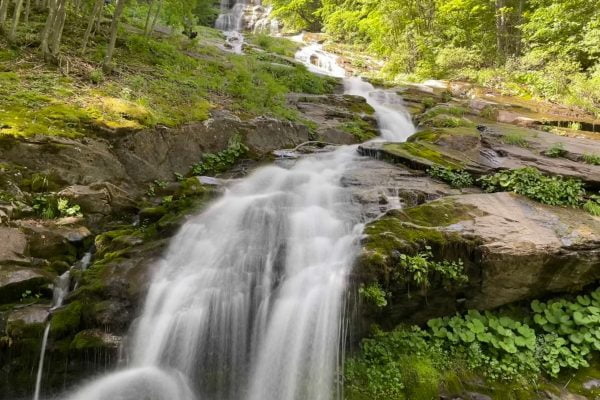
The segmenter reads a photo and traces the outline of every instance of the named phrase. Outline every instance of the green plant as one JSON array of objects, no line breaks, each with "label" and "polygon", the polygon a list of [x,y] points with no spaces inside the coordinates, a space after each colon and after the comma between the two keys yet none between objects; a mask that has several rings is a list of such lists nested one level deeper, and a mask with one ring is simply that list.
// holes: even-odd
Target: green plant
[{"label": "green plant", "polygon": [[547,157],[556,158],[564,157],[566,153],[563,143],[555,143],[544,153]]},{"label": "green plant", "polygon": [[583,209],[592,215],[596,216],[600,216],[600,195],[591,195],[584,205],[583,204]]},{"label": "green plant", "polygon": [[105,78],[103,73],[101,69],[94,69],[89,73],[89,77],[90,81],[94,84],[98,84],[103,82]]},{"label": "green plant", "polygon": [[543,367],[549,375],[556,376],[564,368],[576,369],[589,366],[588,361],[592,351],[600,351],[600,288],[588,295],[577,296],[572,302],[562,298],[544,303],[536,300],[531,303],[534,324],[545,333],[542,337],[540,353]]},{"label": "green plant", "polygon": [[406,279],[409,283],[412,282],[422,289],[428,288],[431,284],[431,277],[436,276],[441,277],[443,285],[446,289],[456,285],[461,285],[468,282],[468,277],[464,271],[464,266],[462,260],[454,261],[449,261],[445,260],[440,262],[432,261],[433,254],[430,247],[426,247],[424,251],[420,252],[413,256],[402,254],[400,256],[399,266],[404,273]]},{"label": "green plant", "polygon": [[38,195],[33,198],[32,207],[38,216],[44,219],[52,219],[62,217],[81,217],[82,215],[80,206],[76,204],[71,204],[68,199],[62,198],[56,198],[50,195]]},{"label": "green plant", "polygon": [[41,294],[39,293],[33,294],[31,290],[25,290],[21,295],[20,302],[29,302],[31,301],[36,302],[41,298]]},{"label": "green plant", "polygon": [[582,157],[582,158],[586,163],[594,165],[600,165],[600,155],[592,154],[584,154]]},{"label": "green plant", "polygon": [[502,137],[502,141],[506,144],[522,147],[528,147],[529,143],[523,135],[518,133],[508,133]]},{"label": "green plant", "polygon": [[552,205],[578,207],[582,205],[585,190],[582,182],[574,179],[565,179],[558,177],[546,177],[540,171],[533,167],[526,167],[519,169],[505,171],[481,178],[479,181],[484,189],[489,192],[502,191],[511,191],[528,197],[542,203]]},{"label": "green plant", "polygon": [[569,125],[569,129],[577,131],[582,129],[582,124],[579,122],[570,122]]},{"label": "green plant", "polygon": [[538,372],[538,368],[535,356],[536,346],[536,338],[535,331],[525,324],[504,316],[498,316],[488,312],[483,314],[477,311],[469,311],[467,315],[430,320],[428,324],[433,336],[441,341],[441,346],[447,349],[450,353],[459,358],[465,358],[470,369],[481,369],[485,376],[493,380],[509,380],[521,379]]},{"label": "green plant", "polygon": [[365,286],[364,285],[359,288],[359,293],[362,298],[368,303],[378,308],[383,308],[387,306],[387,297],[386,292],[382,289],[378,283],[372,283]]},{"label": "green plant", "polygon": [[239,136],[234,136],[230,141],[227,149],[215,154],[209,153],[202,156],[202,161],[192,166],[191,174],[197,176],[210,174],[214,174],[225,171],[234,165],[237,160],[249,150],[247,146],[243,144]]},{"label": "green plant", "polygon": [[428,174],[433,178],[449,183],[452,187],[461,188],[471,186],[474,184],[474,180],[472,176],[467,172],[463,170],[453,170],[449,168],[438,166],[433,166],[427,170]]}]

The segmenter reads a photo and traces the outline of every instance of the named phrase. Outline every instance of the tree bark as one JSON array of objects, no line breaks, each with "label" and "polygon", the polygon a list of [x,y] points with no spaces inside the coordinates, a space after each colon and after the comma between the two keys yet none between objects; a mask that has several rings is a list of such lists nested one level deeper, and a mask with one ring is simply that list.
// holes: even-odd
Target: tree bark
[{"label": "tree bark", "polygon": [[54,59],[57,56],[59,52],[61,40],[66,18],[66,11],[68,0],[58,0],[58,5],[56,13],[56,17],[51,37],[50,48],[51,54]]},{"label": "tree bark", "polygon": [[118,33],[118,29],[121,17],[126,5],[127,0],[118,0],[117,6],[116,6],[111,24],[110,33],[110,37],[105,58],[104,57],[103,68],[105,72],[110,72],[111,68],[110,67],[116,43]]},{"label": "tree bark", "polygon": [[0,31],[4,31],[4,28],[6,21],[8,9],[9,4],[10,0],[1,0],[0,9]]},{"label": "tree bark", "polygon": [[48,0],[48,14],[44,28],[41,35],[41,43],[40,47],[45,58],[48,62],[51,54],[49,45],[50,37],[53,28],[55,24],[57,7],[57,0]]},{"label": "tree bark", "polygon": [[149,36],[149,30],[151,17],[153,6],[154,8],[155,0],[151,0],[149,4],[149,6],[145,22],[144,29],[144,35],[145,37]]},{"label": "tree bark", "polygon": [[91,14],[89,19],[88,24],[83,40],[81,54],[85,53],[89,40],[97,18],[101,18],[101,12],[104,5],[104,0],[96,0]]},{"label": "tree bark", "polygon": [[29,22],[29,18],[31,9],[31,0],[27,0],[26,3],[24,19],[24,23],[28,23]]},{"label": "tree bark", "polygon": [[15,5],[12,25],[8,37],[9,42],[14,43],[16,39],[17,28],[18,28],[19,23],[23,5],[23,0],[17,0]]},{"label": "tree bark", "polygon": [[152,22],[148,36],[154,32],[156,24],[162,8],[163,2],[163,0],[159,0],[158,6]]}]

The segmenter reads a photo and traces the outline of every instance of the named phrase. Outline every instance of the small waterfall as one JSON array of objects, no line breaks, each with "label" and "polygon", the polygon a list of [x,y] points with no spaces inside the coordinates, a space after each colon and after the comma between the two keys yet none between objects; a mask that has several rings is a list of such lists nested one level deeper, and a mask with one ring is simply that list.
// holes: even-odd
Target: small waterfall
[{"label": "small waterfall", "polygon": [[[393,91],[377,89],[371,84],[360,77],[348,77],[345,69],[338,64],[338,57],[323,50],[323,45],[316,43],[312,43],[305,46],[297,52],[296,59],[304,63],[312,72],[343,78],[345,93],[364,97],[373,108],[378,122],[382,139],[389,141],[404,141],[416,131],[410,115],[404,107],[402,98]],[[291,38],[302,43],[304,34]]]},{"label": "small waterfall", "polygon": [[[83,271],[89,266],[92,256],[92,252],[87,252],[80,261],[56,279],[54,283],[53,294],[53,299],[50,310],[50,313],[59,308],[64,304],[64,301],[69,292],[71,281],[71,272],[75,267],[79,268]],[[39,400],[44,363],[49,333],[51,326],[51,319],[46,322],[45,329],[43,335],[37,372],[33,400]]]},{"label": "small waterfall", "polygon": [[247,4],[247,0],[233,0],[233,5],[231,0],[221,0],[220,7],[220,13],[215,24],[216,28],[224,32],[228,44],[232,51],[238,54],[242,54],[244,39],[242,33],[244,26],[244,15],[246,11]]}]

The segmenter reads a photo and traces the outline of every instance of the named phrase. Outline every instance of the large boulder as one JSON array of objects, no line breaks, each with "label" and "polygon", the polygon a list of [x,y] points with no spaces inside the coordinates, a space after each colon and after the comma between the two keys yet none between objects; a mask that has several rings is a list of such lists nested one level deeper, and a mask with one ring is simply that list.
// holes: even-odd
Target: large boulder
[{"label": "large boulder", "polygon": [[[365,283],[379,283],[390,295],[390,305],[381,313],[380,320],[392,326],[402,321],[422,323],[431,318],[469,309],[486,310],[521,301],[564,292],[579,290],[600,280],[600,218],[591,216],[581,210],[541,205],[518,195],[507,193],[475,194],[449,197],[420,206],[390,212],[384,217],[367,226],[364,250],[355,273],[358,281]],[[444,286],[438,276],[433,276],[430,287],[425,290],[412,286],[400,264],[401,254],[413,255],[427,247],[431,247],[437,260],[463,261],[469,283],[450,287]]]},{"label": "large boulder", "polygon": [[[492,173],[499,170],[519,168],[529,166],[535,167],[546,174],[574,178],[582,180],[594,188],[600,188],[600,166],[586,163],[583,155],[600,154],[600,141],[583,138],[565,137],[535,130],[517,127],[505,124],[489,124],[476,127],[433,128],[418,132],[409,138],[406,143],[370,143],[360,147],[360,153],[406,165],[412,168],[425,170],[435,164],[454,169],[464,169],[477,176]],[[563,157],[548,157],[545,152],[557,147],[563,151]]]}]

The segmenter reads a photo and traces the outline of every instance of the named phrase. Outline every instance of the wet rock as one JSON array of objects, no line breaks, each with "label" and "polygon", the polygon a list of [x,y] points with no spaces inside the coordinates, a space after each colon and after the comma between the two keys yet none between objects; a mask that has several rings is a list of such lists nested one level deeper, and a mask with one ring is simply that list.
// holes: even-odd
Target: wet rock
[{"label": "wet rock", "polygon": [[58,257],[74,257],[77,252],[76,246],[81,244],[92,235],[88,228],[80,224],[82,221],[78,218],[63,218],[65,219],[43,221],[33,220],[19,220],[14,223],[27,235],[28,245],[28,254],[33,257],[44,259],[54,259]]},{"label": "wet rock", "polygon": [[18,321],[19,321],[27,325],[36,324],[44,324],[47,320],[50,314],[48,306],[38,305],[32,305],[24,308],[16,309],[10,313],[7,319],[7,324],[9,325]]},{"label": "wet rock", "polygon": [[[422,323],[431,318],[469,309],[485,310],[524,300],[538,298],[567,291],[575,291],[600,280],[600,218],[591,216],[581,210],[541,205],[520,196],[508,193],[477,194],[449,197],[420,206],[399,211],[393,211],[368,226],[365,231],[367,236],[356,273],[364,280],[376,280],[392,294],[392,303],[385,312],[384,323],[394,325],[402,321]],[[463,260],[469,280],[468,285],[444,289],[439,281],[426,291],[407,287],[406,282],[392,279],[401,253],[412,254],[425,246],[431,246],[437,258],[448,260]]]},{"label": "wet rock", "polygon": [[28,261],[25,256],[27,249],[27,237],[20,229],[0,226],[0,265],[19,263],[23,263]]},{"label": "wet rock", "polygon": [[51,291],[48,286],[53,282],[53,276],[43,270],[25,267],[16,266],[0,265],[0,303],[9,303],[21,300],[23,294],[29,291],[31,295],[41,294],[48,295]]},{"label": "wet rock", "polygon": [[363,158],[358,160],[348,172],[342,177],[342,182],[351,192],[354,198],[360,205],[365,220],[372,220],[392,209],[415,206],[447,196],[461,194],[460,190],[454,189],[443,183],[435,181],[422,172],[408,169],[404,167],[391,165],[385,162],[367,158]]},{"label": "wet rock", "polygon": [[[476,127],[436,128],[421,131],[410,137],[406,143],[392,143],[388,144],[372,143],[362,145],[359,149],[362,154],[406,165],[412,168],[424,170],[435,164],[455,169],[464,169],[477,176],[492,173],[499,170],[520,168],[528,166],[534,167],[547,174],[580,179],[594,188],[600,188],[600,166],[592,165],[583,162],[583,154],[600,154],[600,142],[583,138],[563,137],[544,132],[502,124],[493,124]],[[565,150],[565,157],[552,158],[545,155],[546,151],[558,144]]]},{"label": "wet rock", "polygon": [[374,111],[364,98],[358,96],[344,95],[320,95],[290,94],[288,98],[288,103],[293,106],[302,114],[304,118],[314,124],[316,136],[323,141],[336,144],[351,144],[363,142],[378,136],[377,122],[373,115]]}]

